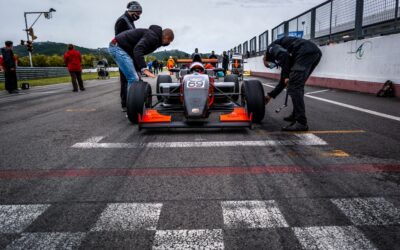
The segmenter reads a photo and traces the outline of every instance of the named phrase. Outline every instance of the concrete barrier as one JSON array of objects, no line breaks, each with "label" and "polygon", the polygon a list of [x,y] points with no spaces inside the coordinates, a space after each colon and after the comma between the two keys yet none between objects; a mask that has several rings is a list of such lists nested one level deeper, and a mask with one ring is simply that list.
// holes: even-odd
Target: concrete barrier
[{"label": "concrete barrier", "polygon": [[[395,83],[396,95],[400,98],[400,51],[398,48],[398,41],[400,41],[400,34],[391,35],[352,41],[320,47],[323,57],[320,63],[307,83],[309,85],[340,89],[370,93],[377,93],[385,81],[390,80]],[[250,70],[252,75],[278,79],[280,74],[280,70],[270,70],[265,68],[262,62],[262,56],[247,59],[245,66],[245,70]]]}]

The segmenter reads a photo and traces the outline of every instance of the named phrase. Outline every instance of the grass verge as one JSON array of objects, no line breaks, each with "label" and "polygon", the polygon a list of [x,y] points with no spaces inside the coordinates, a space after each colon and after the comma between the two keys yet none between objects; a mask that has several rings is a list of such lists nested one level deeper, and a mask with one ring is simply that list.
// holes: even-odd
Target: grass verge
[{"label": "grass verge", "polygon": [[[19,85],[23,82],[27,82],[32,86],[42,86],[55,84],[71,82],[71,80],[70,76],[65,76],[63,77],[48,78],[29,80],[22,80],[18,82],[18,86]],[[97,79],[98,76],[97,73],[84,73],[83,72],[82,77],[84,81]],[[108,72],[110,73],[110,77],[119,77],[119,72]],[[5,88],[4,82],[0,82],[0,90],[4,90]]]}]

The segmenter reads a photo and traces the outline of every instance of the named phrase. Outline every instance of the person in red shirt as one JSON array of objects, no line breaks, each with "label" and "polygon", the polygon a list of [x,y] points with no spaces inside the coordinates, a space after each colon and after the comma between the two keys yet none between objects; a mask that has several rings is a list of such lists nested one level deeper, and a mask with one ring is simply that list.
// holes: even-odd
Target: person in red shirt
[{"label": "person in red shirt", "polygon": [[0,55],[0,72],[3,72],[3,65],[2,67],[3,63],[3,58],[1,54]]},{"label": "person in red shirt", "polygon": [[0,64],[1,62],[0,71],[4,71],[5,81],[5,89],[11,94],[18,94],[17,74],[16,71],[17,65],[17,61],[15,56],[13,52],[13,42],[9,41],[5,41],[5,47],[1,49],[1,53]]},{"label": "person in red shirt", "polygon": [[80,90],[83,91],[85,90],[83,83],[82,76],[82,69],[81,65],[82,59],[80,52],[76,50],[72,44],[68,44],[68,50],[64,55],[64,61],[68,68],[68,70],[71,76],[73,88],[73,92],[78,92],[78,84]]}]

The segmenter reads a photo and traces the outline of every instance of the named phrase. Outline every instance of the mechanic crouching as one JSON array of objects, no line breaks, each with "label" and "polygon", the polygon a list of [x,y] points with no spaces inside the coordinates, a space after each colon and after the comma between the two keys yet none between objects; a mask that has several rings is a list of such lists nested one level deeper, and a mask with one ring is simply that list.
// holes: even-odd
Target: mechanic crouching
[{"label": "mechanic crouching", "polygon": [[144,56],[153,52],[161,46],[168,46],[174,39],[174,32],[170,29],[166,29],[162,30],[161,26],[153,25],[148,29],[138,29],[126,31],[116,36],[111,42],[109,46],[109,51],[112,56],[127,79],[128,83],[127,88],[136,81],[139,81],[138,71],[150,77],[155,78],[156,76],[147,69],[147,65]]},{"label": "mechanic crouching", "polygon": [[275,41],[268,47],[263,60],[266,67],[271,69],[277,66],[281,67],[281,75],[279,83],[266,97],[266,104],[273,98],[274,100],[285,88],[287,86],[288,95],[291,97],[293,105],[293,112],[289,117],[285,117],[284,120],[291,123],[291,124],[282,128],[283,131],[308,131],[309,127],[307,122],[304,99],[304,88],[306,82],[320,61],[322,54],[320,50],[313,42],[299,38],[293,37],[284,37]]}]

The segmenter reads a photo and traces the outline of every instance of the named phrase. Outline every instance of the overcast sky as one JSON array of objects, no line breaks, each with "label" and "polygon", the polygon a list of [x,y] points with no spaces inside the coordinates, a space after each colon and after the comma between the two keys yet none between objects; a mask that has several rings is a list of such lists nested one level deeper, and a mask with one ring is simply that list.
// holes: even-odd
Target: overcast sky
[{"label": "overcast sky", "polygon": [[[214,50],[218,53],[231,48],[262,33],[266,30],[270,30],[282,22],[303,12],[324,1],[325,0],[139,0],[143,8],[143,13],[141,19],[135,23],[137,28],[146,28],[153,24],[158,24],[164,28],[169,27],[175,31],[175,41],[166,49],[178,49],[191,53],[197,46],[202,53]],[[49,41],[69,43],[91,48],[107,47],[109,42],[113,37],[115,20],[126,10],[127,0],[0,0],[0,41],[3,45],[5,40],[11,40],[18,44],[21,39],[27,39],[23,30],[25,25],[23,13],[29,11],[46,11],[50,8],[57,9],[50,21],[41,17],[34,27],[35,33],[38,37],[38,41]],[[34,17],[30,15],[29,23],[34,22]]]}]

